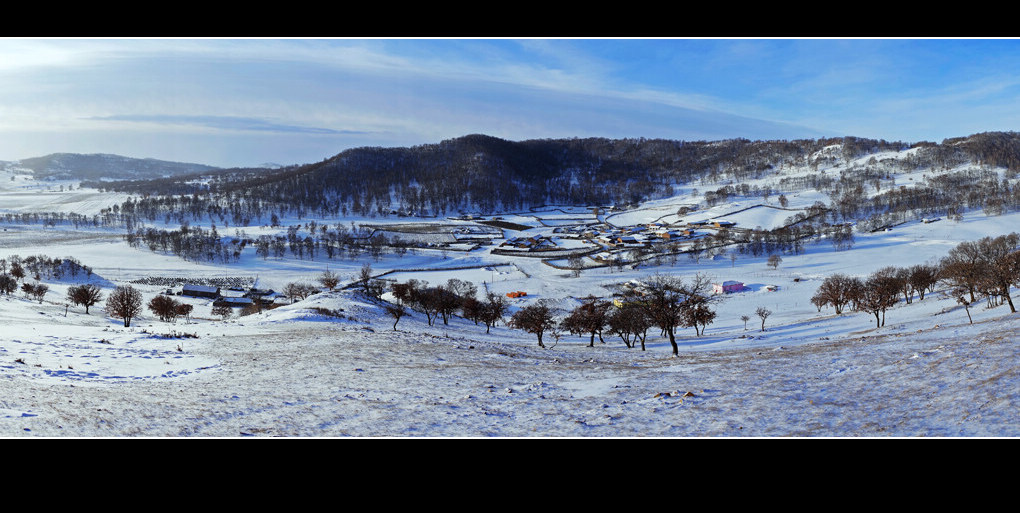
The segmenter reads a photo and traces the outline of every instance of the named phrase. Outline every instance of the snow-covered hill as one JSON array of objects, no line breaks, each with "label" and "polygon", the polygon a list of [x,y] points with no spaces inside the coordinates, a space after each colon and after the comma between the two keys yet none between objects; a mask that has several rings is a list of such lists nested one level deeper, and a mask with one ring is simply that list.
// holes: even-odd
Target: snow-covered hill
[{"label": "snow-covered hill", "polygon": [[89,154],[58,153],[49,155],[5,163],[7,168],[16,168],[31,171],[37,178],[55,180],[84,180],[111,179],[132,180],[151,179],[209,171],[217,168],[212,166],[190,163],[173,162],[147,158],[134,158],[108,154]]}]

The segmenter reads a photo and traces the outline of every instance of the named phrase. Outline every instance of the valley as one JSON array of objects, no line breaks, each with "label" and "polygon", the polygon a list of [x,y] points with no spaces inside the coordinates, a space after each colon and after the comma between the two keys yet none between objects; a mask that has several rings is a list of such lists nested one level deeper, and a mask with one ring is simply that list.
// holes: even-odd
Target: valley
[{"label": "valley", "polygon": [[[1010,168],[959,160],[941,168],[915,163],[922,149],[845,151],[829,145],[816,153],[746,175],[707,173],[669,186],[670,193],[629,201],[588,204],[546,203],[498,210],[430,211],[379,213],[379,207],[325,214],[280,208],[241,224],[216,210],[197,210],[184,221],[170,215],[127,217],[124,207],[141,198],[136,193],[93,188],[76,179],[38,177],[10,164],[0,175],[0,257],[6,262],[68,258],[88,267],[89,274],[47,271],[43,266],[18,282],[46,284],[41,301],[18,290],[0,297],[0,436],[87,437],[152,436],[470,437],[1017,436],[1018,318],[1003,302],[984,297],[964,307],[946,284],[888,308],[883,326],[865,311],[836,312],[811,302],[823,281],[834,274],[865,277],[885,267],[939,262],[958,244],[1017,231],[1020,210],[969,205],[898,210],[875,206],[848,213],[893,191],[903,197],[942,176],[992,173],[1005,199],[1018,180]],[[630,347],[608,330],[599,338],[552,328],[539,348],[533,334],[509,325],[513,314],[533,304],[549,305],[557,322],[594,297],[621,306],[657,275],[740,285],[712,294],[713,317],[700,333],[688,325],[676,329],[677,355],[658,326],[648,329],[645,348]],[[412,304],[396,322],[387,308],[399,301],[392,286],[414,281],[438,288],[456,280],[473,284],[478,300],[490,294],[506,302],[506,312],[491,328],[458,312],[447,321],[429,318]],[[67,300],[67,289],[83,283],[97,284],[105,296],[129,284],[146,300],[164,294],[192,307],[190,314],[166,323],[146,308],[126,326],[97,303],[89,312]],[[225,295],[240,297],[251,288],[275,291],[271,306],[216,313],[215,299],[182,294],[184,284],[217,284]],[[820,175],[843,181],[826,189],[808,185]],[[312,290],[302,298],[284,293],[297,283]],[[340,277],[334,288],[319,283],[326,271]],[[230,200],[196,195],[208,204]]]}]

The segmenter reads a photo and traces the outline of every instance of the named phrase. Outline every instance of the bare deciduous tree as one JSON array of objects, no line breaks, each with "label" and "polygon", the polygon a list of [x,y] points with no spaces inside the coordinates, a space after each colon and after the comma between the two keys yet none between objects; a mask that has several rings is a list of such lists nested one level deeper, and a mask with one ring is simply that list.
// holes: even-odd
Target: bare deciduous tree
[{"label": "bare deciduous tree", "polygon": [[106,303],[106,312],[113,317],[123,319],[124,327],[130,327],[131,320],[142,312],[143,302],[141,293],[128,284],[123,286],[118,286],[108,297]]},{"label": "bare deciduous tree", "polygon": [[892,267],[885,267],[871,274],[861,287],[856,288],[856,293],[854,297],[854,309],[870,313],[876,317],[876,327],[884,326],[886,310],[896,304],[900,291],[900,285],[896,275],[896,269]]},{"label": "bare deciduous tree", "polygon": [[178,308],[181,303],[175,299],[165,295],[161,294],[152,298],[148,304],[148,309],[165,322],[170,322],[175,320],[178,314]]},{"label": "bare deciduous tree", "polygon": [[917,264],[910,268],[909,280],[913,289],[918,295],[919,300],[923,300],[926,293],[931,291],[938,280],[938,268],[935,264]]},{"label": "bare deciduous tree", "polygon": [[225,305],[221,305],[217,306],[214,306],[211,311],[212,314],[221,317],[222,320],[225,320],[232,316],[233,312],[233,308],[229,306]]},{"label": "bare deciduous tree", "polygon": [[608,317],[609,332],[619,335],[627,347],[632,347],[640,341],[642,350],[645,350],[645,342],[647,331],[653,324],[642,307],[636,303],[624,303],[622,307],[613,310]]},{"label": "bare deciduous tree", "polygon": [[482,305],[479,318],[486,327],[486,333],[490,333],[490,328],[503,319],[509,308],[509,304],[505,297],[492,293],[486,295],[486,300]]},{"label": "bare deciduous tree", "polygon": [[544,300],[539,300],[538,302],[525,306],[513,314],[508,324],[510,327],[520,329],[536,335],[539,347],[545,348],[543,341],[543,337],[544,333],[554,328],[557,324],[554,318],[553,311]]},{"label": "bare deciduous tree", "polygon": [[574,254],[568,257],[568,266],[570,267],[572,275],[575,277],[580,277],[582,273],[583,269],[583,259],[579,254]]},{"label": "bare deciduous tree", "polygon": [[83,285],[72,286],[67,289],[67,299],[73,304],[80,306],[84,306],[86,315],[89,313],[89,308],[101,301],[102,297],[101,290],[99,286],[92,284],[81,284]]},{"label": "bare deciduous tree", "polygon": [[811,298],[811,302],[820,309],[825,306],[833,306],[837,315],[842,314],[844,308],[852,302],[853,296],[853,279],[845,275],[836,273],[826,278],[819,287],[814,296]]},{"label": "bare deciduous tree", "polygon": [[339,283],[340,277],[337,273],[333,272],[328,269],[326,269],[318,278],[319,283],[324,287],[331,291],[334,290]]},{"label": "bare deciduous tree", "polygon": [[594,347],[594,339],[597,334],[601,343],[605,343],[602,334],[608,323],[609,310],[613,304],[590,295],[583,303],[570,312],[567,317],[562,320],[560,326],[569,333],[581,335],[590,334],[590,340],[589,347]]},{"label": "bare deciduous tree", "polygon": [[17,280],[11,276],[6,274],[2,274],[4,275],[0,275],[0,293],[9,295],[17,290]]},{"label": "bare deciduous tree", "polygon": [[190,316],[193,310],[193,305],[185,303],[179,303],[176,307],[176,313],[177,317],[184,317],[187,323],[190,321]]},{"label": "bare deciduous tree", "polygon": [[366,262],[362,267],[359,276],[359,280],[362,284],[363,290],[367,293],[369,292],[370,282],[372,278],[372,269],[370,264]]},{"label": "bare deciduous tree", "polygon": [[765,330],[765,322],[768,317],[772,314],[771,310],[764,307],[758,307],[755,312],[761,319],[762,324],[761,325],[761,331],[764,332]]},{"label": "bare deciduous tree", "polygon": [[406,308],[403,303],[390,303],[385,306],[385,310],[387,314],[394,319],[393,330],[396,331],[396,328],[399,321],[407,313]]},{"label": "bare deciduous tree", "polygon": [[[695,319],[709,319],[707,306],[712,300],[710,295],[711,281],[707,276],[699,273],[689,283],[676,276],[656,274],[646,281],[646,294],[642,300],[647,316],[669,337],[673,355],[679,355],[679,348],[676,342],[676,329],[685,326],[697,326]],[[689,312],[693,309],[700,310],[700,313],[693,315]],[[714,319],[714,313],[710,316]]]}]

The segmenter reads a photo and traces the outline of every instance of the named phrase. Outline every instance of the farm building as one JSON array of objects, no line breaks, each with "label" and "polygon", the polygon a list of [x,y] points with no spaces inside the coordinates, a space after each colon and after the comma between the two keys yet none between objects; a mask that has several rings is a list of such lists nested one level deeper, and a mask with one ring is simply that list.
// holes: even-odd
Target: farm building
[{"label": "farm building", "polygon": [[676,230],[672,230],[668,231],[661,231],[655,234],[663,240],[669,241],[682,239],[693,233],[691,230],[684,230],[680,231]]},{"label": "farm building", "polygon": [[555,247],[555,244],[548,238],[541,236],[533,236],[528,238],[520,237],[516,237],[508,239],[500,245],[501,248],[512,249],[522,249],[530,251]]},{"label": "farm building", "polygon": [[718,294],[722,293],[726,293],[737,292],[743,290],[744,286],[742,282],[731,280],[713,284],[713,293]]},{"label": "farm building", "polygon": [[187,284],[182,287],[181,294],[186,296],[207,298],[214,299],[220,296],[220,287]]},{"label": "farm building", "polygon": [[242,297],[222,297],[214,300],[213,306],[241,307],[245,307],[253,304],[254,301],[250,298]]},{"label": "farm building", "polygon": [[628,248],[641,247],[645,246],[644,241],[637,238],[633,236],[620,236],[615,238],[611,242],[611,244],[616,247],[623,247]]}]

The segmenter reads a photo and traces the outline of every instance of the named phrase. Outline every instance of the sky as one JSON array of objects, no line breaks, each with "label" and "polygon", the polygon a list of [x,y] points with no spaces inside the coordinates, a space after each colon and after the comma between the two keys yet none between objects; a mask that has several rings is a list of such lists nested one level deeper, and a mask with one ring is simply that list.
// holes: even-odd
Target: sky
[{"label": "sky", "polygon": [[731,38],[527,38],[521,39],[445,38],[300,39],[148,38],[130,39],[0,38],[0,160],[10,161],[61,152],[102,153],[231,167],[318,162],[352,147],[424,145],[469,134],[485,134],[510,140],[583,137],[660,138],[679,140],[790,139],[851,136],[909,142],[935,141],[989,131],[1012,131],[1020,127],[1020,39]]}]

